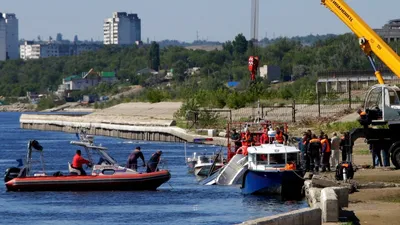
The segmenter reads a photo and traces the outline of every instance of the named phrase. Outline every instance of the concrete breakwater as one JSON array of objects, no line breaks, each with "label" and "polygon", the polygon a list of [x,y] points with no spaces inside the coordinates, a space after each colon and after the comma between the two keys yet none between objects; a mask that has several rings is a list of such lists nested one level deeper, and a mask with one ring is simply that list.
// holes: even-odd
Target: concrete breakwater
[{"label": "concrete breakwater", "polygon": [[[76,115],[32,114],[22,114],[20,118],[20,128],[25,129],[55,131],[59,131],[73,133],[77,132],[81,129],[86,129],[88,133],[94,135],[107,136],[128,139],[150,141],[173,142],[194,142],[194,138],[201,138],[205,136],[189,133],[184,129],[175,126],[175,120],[163,120],[157,119],[147,120],[136,118],[106,117],[86,115]],[[225,144],[226,140],[225,138],[213,137],[213,141],[209,143],[221,145]]]}]

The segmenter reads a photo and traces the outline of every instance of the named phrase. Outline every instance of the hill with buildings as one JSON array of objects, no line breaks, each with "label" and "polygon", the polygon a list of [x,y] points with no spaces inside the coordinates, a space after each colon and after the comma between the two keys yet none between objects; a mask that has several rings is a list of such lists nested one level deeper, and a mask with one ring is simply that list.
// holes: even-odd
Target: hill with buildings
[{"label": "hill with buildings", "polygon": [[[138,100],[154,102],[171,99],[178,99],[183,100],[192,98],[196,99],[196,104],[207,106],[221,106],[228,105],[235,108],[241,107],[247,103],[259,98],[310,101],[314,101],[316,97],[315,90],[315,83],[310,79],[327,70],[363,70],[371,67],[359,47],[357,38],[352,33],[315,40],[313,44],[306,45],[298,40],[286,38],[277,39],[272,43],[264,47],[256,47],[239,33],[234,39],[223,44],[221,50],[194,50],[179,46],[166,46],[162,48],[155,42],[150,45],[119,46],[115,45],[104,46],[95,51],[89,51],[83,52],[79,55],[27,60],[10,60],[0,63],[0,96],[12,97],[25,96],[27,92],[36,93],[51,94],[63,89],[76,99],[82,99],[82,95],[95,95],[100,96],[116,94],[122,91],[125,86],[138,85],[143,86],[145,90],[129,98]],[[248,57],[256,52],[260,59],[260,71],[256,87],[249,90],[250,78],[247,63]],[[278,89],[270,89],[270,82],[285,79],[298,81]],[[114,78],[104,83],[105,75],[113,74]],[[397,46],[397,42],[392,42],[393,46]],[[383,66],[377,59],[378,65]]]}]

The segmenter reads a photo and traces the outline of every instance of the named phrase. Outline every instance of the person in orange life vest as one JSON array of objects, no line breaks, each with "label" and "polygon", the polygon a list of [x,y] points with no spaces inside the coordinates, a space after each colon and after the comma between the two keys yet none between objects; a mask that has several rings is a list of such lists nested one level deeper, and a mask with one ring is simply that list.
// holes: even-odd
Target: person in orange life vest
[{"label": "person in orange life vest", "polygon": [[81,175],[86,175],[86,173],[84,169],[83,168],[83,164],[85,164],[91,167],[91,162],[85,159],[81,156],[81,150],[77,150],[75,156],[73,158],[71,167],[80,171],[81,173]]},{"label": "person in orange life vest", "polygon": [[264,128],[264,131],[260,139],[260,143],[263,144],[269,143],[268,128]]},{"label": "person in orange life vest", "polygon": [[279,144],[283,144],[284,142],[284,138],[283,133],[277,126],[276,131],[275,139]]},{"label": "person in orange life vest", "polygon": [[331,171],[330,167],[330,163],[331,149],[330,140],[329,140],[327,135],[325,134],[324,134],[321,141],[322,151],[322,155],[321,159],[322,163],[322,172],[325,172],[326,170]]},{"label": "person in orange life vest", "polygon": [[310,171],[313,171],[318,172],[319,170],[320,161],[321,157],[321,148],[322,150],[321,142],[317,137],[315,134],[313,134],[312,139],[309,141],[307,149],[307,154],[310,159]]},{"label": "person in orange life vest", "polygon": [[246,129],[246,131],[243,138],[242,142],[242,146],[251,146],[252,140],[252,138],[251,133],[249,129]]}]

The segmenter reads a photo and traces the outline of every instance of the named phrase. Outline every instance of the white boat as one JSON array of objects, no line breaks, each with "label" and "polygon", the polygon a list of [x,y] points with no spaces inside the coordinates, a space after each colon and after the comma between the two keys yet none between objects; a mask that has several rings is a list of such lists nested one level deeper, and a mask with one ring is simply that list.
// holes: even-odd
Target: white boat
[{"label": "white boat", "polygon": [[195,165],[194,166],[194,174],[197,176],[207,176],[211,175],[216,171],[222,167],[224,166],[223,160],[221,156],[218,154],[216,155],[211,157],[204,155],[197,156],[197,160]]},{"label": "white boat", "polygon": [[222,170],[216,178],[215,183],[215,184],[222,185],[232,185],[241,184],[242,182],[243,176],[246,171],[247,171],[248,167],[248,161],[247,156],[246,156],[242,154],[236,154],[229,162],[229,163],[222,168]]}]

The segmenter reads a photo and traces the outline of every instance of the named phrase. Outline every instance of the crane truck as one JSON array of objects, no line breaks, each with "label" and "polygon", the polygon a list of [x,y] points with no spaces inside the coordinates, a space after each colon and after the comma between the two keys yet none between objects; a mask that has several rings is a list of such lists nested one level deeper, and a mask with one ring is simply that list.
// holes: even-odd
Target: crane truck
[{"label": "crane truck", "polygon": [[372,86],[367,92],[365,96],[363,119],[359,120],[363,128],[357,128],[350,131],[350,139],[348,145],[353,146],[355,140],[359,138],[365,138],[368,144],[378,145],[389,150],[392,163],[398,170],[400,167],[400,102],[399,98],[400,94],[400,87],[385,84],[384,80],[380,72],[376,66],[372,54],[374,54],[395,74],[400,78],[400,58],[382,38],[368,26],[356,12],[346,3],[342,0],[321,0],[321,4],[325,6],[329,9],[344,23],[353,31],[358,38],[360,47],[367,57],[374,71],[379,84]]}]

